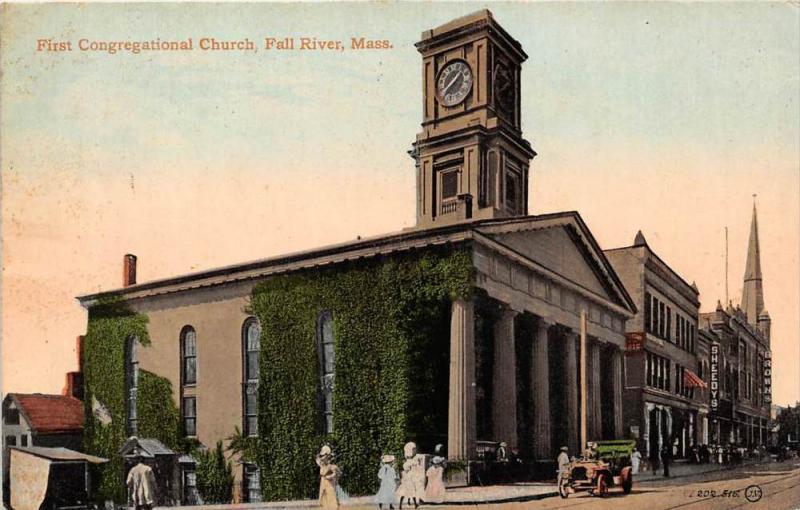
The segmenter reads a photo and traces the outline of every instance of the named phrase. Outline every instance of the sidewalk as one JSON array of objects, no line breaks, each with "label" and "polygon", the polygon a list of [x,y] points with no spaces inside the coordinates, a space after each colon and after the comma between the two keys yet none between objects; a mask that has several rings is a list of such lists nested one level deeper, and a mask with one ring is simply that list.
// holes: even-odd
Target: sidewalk
[{"label": "sidewalk", "polygon": [[[509,485],[475,486],[447,489],[446,505],[462,505],[511,502],[516,501],[529,501],[557,495],[556,483],[547,483],[529,482]],[[172,510],[197,510],[201,508],[205,510],[248,510],[271,509],[296,509],[319,508],[316,500],[296,500],[273,502],[237,504],[172,507],[157,507]],[[340,502],[340,507],[355,508],[377,507],[374,496],[364,496],[362,497],[352,497]],[[429,508],[438,506],[426,503],[419,508]],[[408,508],[413,509],[413,505],[404,505],[404,509]],[[396,510],[399,505],[395,504]]]},{"label": "sidewalk", "polygon": [[[550,482],[529,482],[506,485],[474,486],[447,489],[446,505],[468,505],[528,501],[558,496],[555,480]],[[710,472],[722,471],[748,465],[758,464],[762,461],[753,460],[737,464],[722,465],[714,463],[697,465],[684,462],[674,462],[670,468],[670,477],[665,479],[660,469],[655,475],[652,471],[642,472],[634,476],[634,483],[668,480],[676,478],[683,478]],[[169,510],[233,510],[287,509],[308,509],[319,508],[316,500],[296,500],[273,502],[240,504],[169,507]],[[343,508],[377,508],[374,496],[350,497],[340,503]],[[438,505],[424,504],[420,508],[434,508]],[[414,508],[404,504],[404,508]],[[771,462],[765,458],[764,462]]]}]

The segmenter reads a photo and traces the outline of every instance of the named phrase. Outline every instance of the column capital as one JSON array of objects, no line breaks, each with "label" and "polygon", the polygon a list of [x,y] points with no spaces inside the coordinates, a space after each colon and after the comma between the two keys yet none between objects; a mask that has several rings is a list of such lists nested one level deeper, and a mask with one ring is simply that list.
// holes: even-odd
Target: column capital
[{"label": "column capital", "polygon": [[511,304],[503,303],[500,307],[500,313],[501,317],[506,318],[513,318],[520,314],[524,310],[519,310]]},{"label": "column capital", "polygon": [[547,316],[541,316],[537,315],[536,318],[538,328],[548,329],[552,327],[557,325],[556,321],[553,317]]}]

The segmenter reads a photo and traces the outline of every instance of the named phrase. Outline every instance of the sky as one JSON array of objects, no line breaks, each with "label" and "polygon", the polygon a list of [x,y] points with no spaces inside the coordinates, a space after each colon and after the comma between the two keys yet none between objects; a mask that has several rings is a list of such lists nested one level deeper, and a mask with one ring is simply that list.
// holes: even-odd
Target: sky
[{"label": "sky", "polygon": [[[86,314],[74,296],[121,286],[123,254],[138,255],[140,282],[413,227],[415,219],[415,168],[408,152],[422,120],[421,59],[414,46],[422,31],[487,6],[482,3],[381,3],[349,4],[6,4],[1,6],[0,157],[2,184],[2,391],[60,392],[67,371],[76,370],[75,337],[86,332]],[[787,405],[800,399],[800,10],[788,3],[494,3],[489,6],[500,24],[522,44],[529,57],[522,70],[523,132],[538,153],[531,166],[530,213],[578,210],[603,248],[629,246],[640,229],[653,250],[685,279],[698,283],[703,312],[725,299],[725,227],[729,236],[729,300],[740,301],[753,199],[756,193],[766,307],[772,318],[774,402]],[[152,40],[208,37],[255,41],[257,52],[90,52],[77,50],[77,41]],[[264,37],[311,37],[349,42],[351,36],[390,40],[392,49],[365,51],[264,51]],[[73,52],[36,51],[38,38],[73,42]]]}]

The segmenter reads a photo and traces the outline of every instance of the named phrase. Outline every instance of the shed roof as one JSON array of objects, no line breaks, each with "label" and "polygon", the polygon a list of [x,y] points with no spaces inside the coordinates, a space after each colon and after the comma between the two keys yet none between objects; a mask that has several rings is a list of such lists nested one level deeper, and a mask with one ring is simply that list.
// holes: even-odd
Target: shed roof
[{"label": "shed roof", "polygon": [[66,462],[76,461],[84,461],[99,464],[108,462],[108,459],[103,458],[86,454],[65,448],[61,447],[38,447],[34,446],[28,447],[22,447],[14,446],[10,449],[16,450],[50,460]]},{"label": "shed roof", "polygon": [[128,455],[132,453],[134,449],[138,447],[140,454],[144,457],[151,458],[158,455],[175,455],[175,452],[156,439],[150,438],[139,438],[132,436],[126,441],[118,452],[123,455]]},{"label": "shed roof", "polygon": [[6,397],[13,400],[23,416],[36,434],[56,434],[79,433],[83,430],[84,418],[82,401],[70,396],[34,393],[34,394],[11,393]]}]

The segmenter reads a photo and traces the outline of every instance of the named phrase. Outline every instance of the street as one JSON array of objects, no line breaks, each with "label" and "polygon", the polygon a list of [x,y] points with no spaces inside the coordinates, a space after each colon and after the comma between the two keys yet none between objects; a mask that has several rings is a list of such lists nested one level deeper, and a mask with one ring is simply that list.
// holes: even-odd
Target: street
[{"label": "street", "polygon": [[[579,507],[583,510],[641,509],[654,510],[689,509],[718,510],[738,508],[757,510],[781,510],[800,509],[800,464],[785,463],[750,466],[728,471],[711,473],[694,477],[668,480],[655,480],[634,485],[633,492],[627,496],[614,490],[605,498],[595,498],[585,493],[572,495],[566,500],[554,496],[540,500],[515,503],[478,505],[455,505],[443,508],[462,509],[481,506],[507,510],[536,509],[558,509]],[[745,497],[745,489],[753,484],[761,488],[762,495],[759,501],[751,502]]]}]

